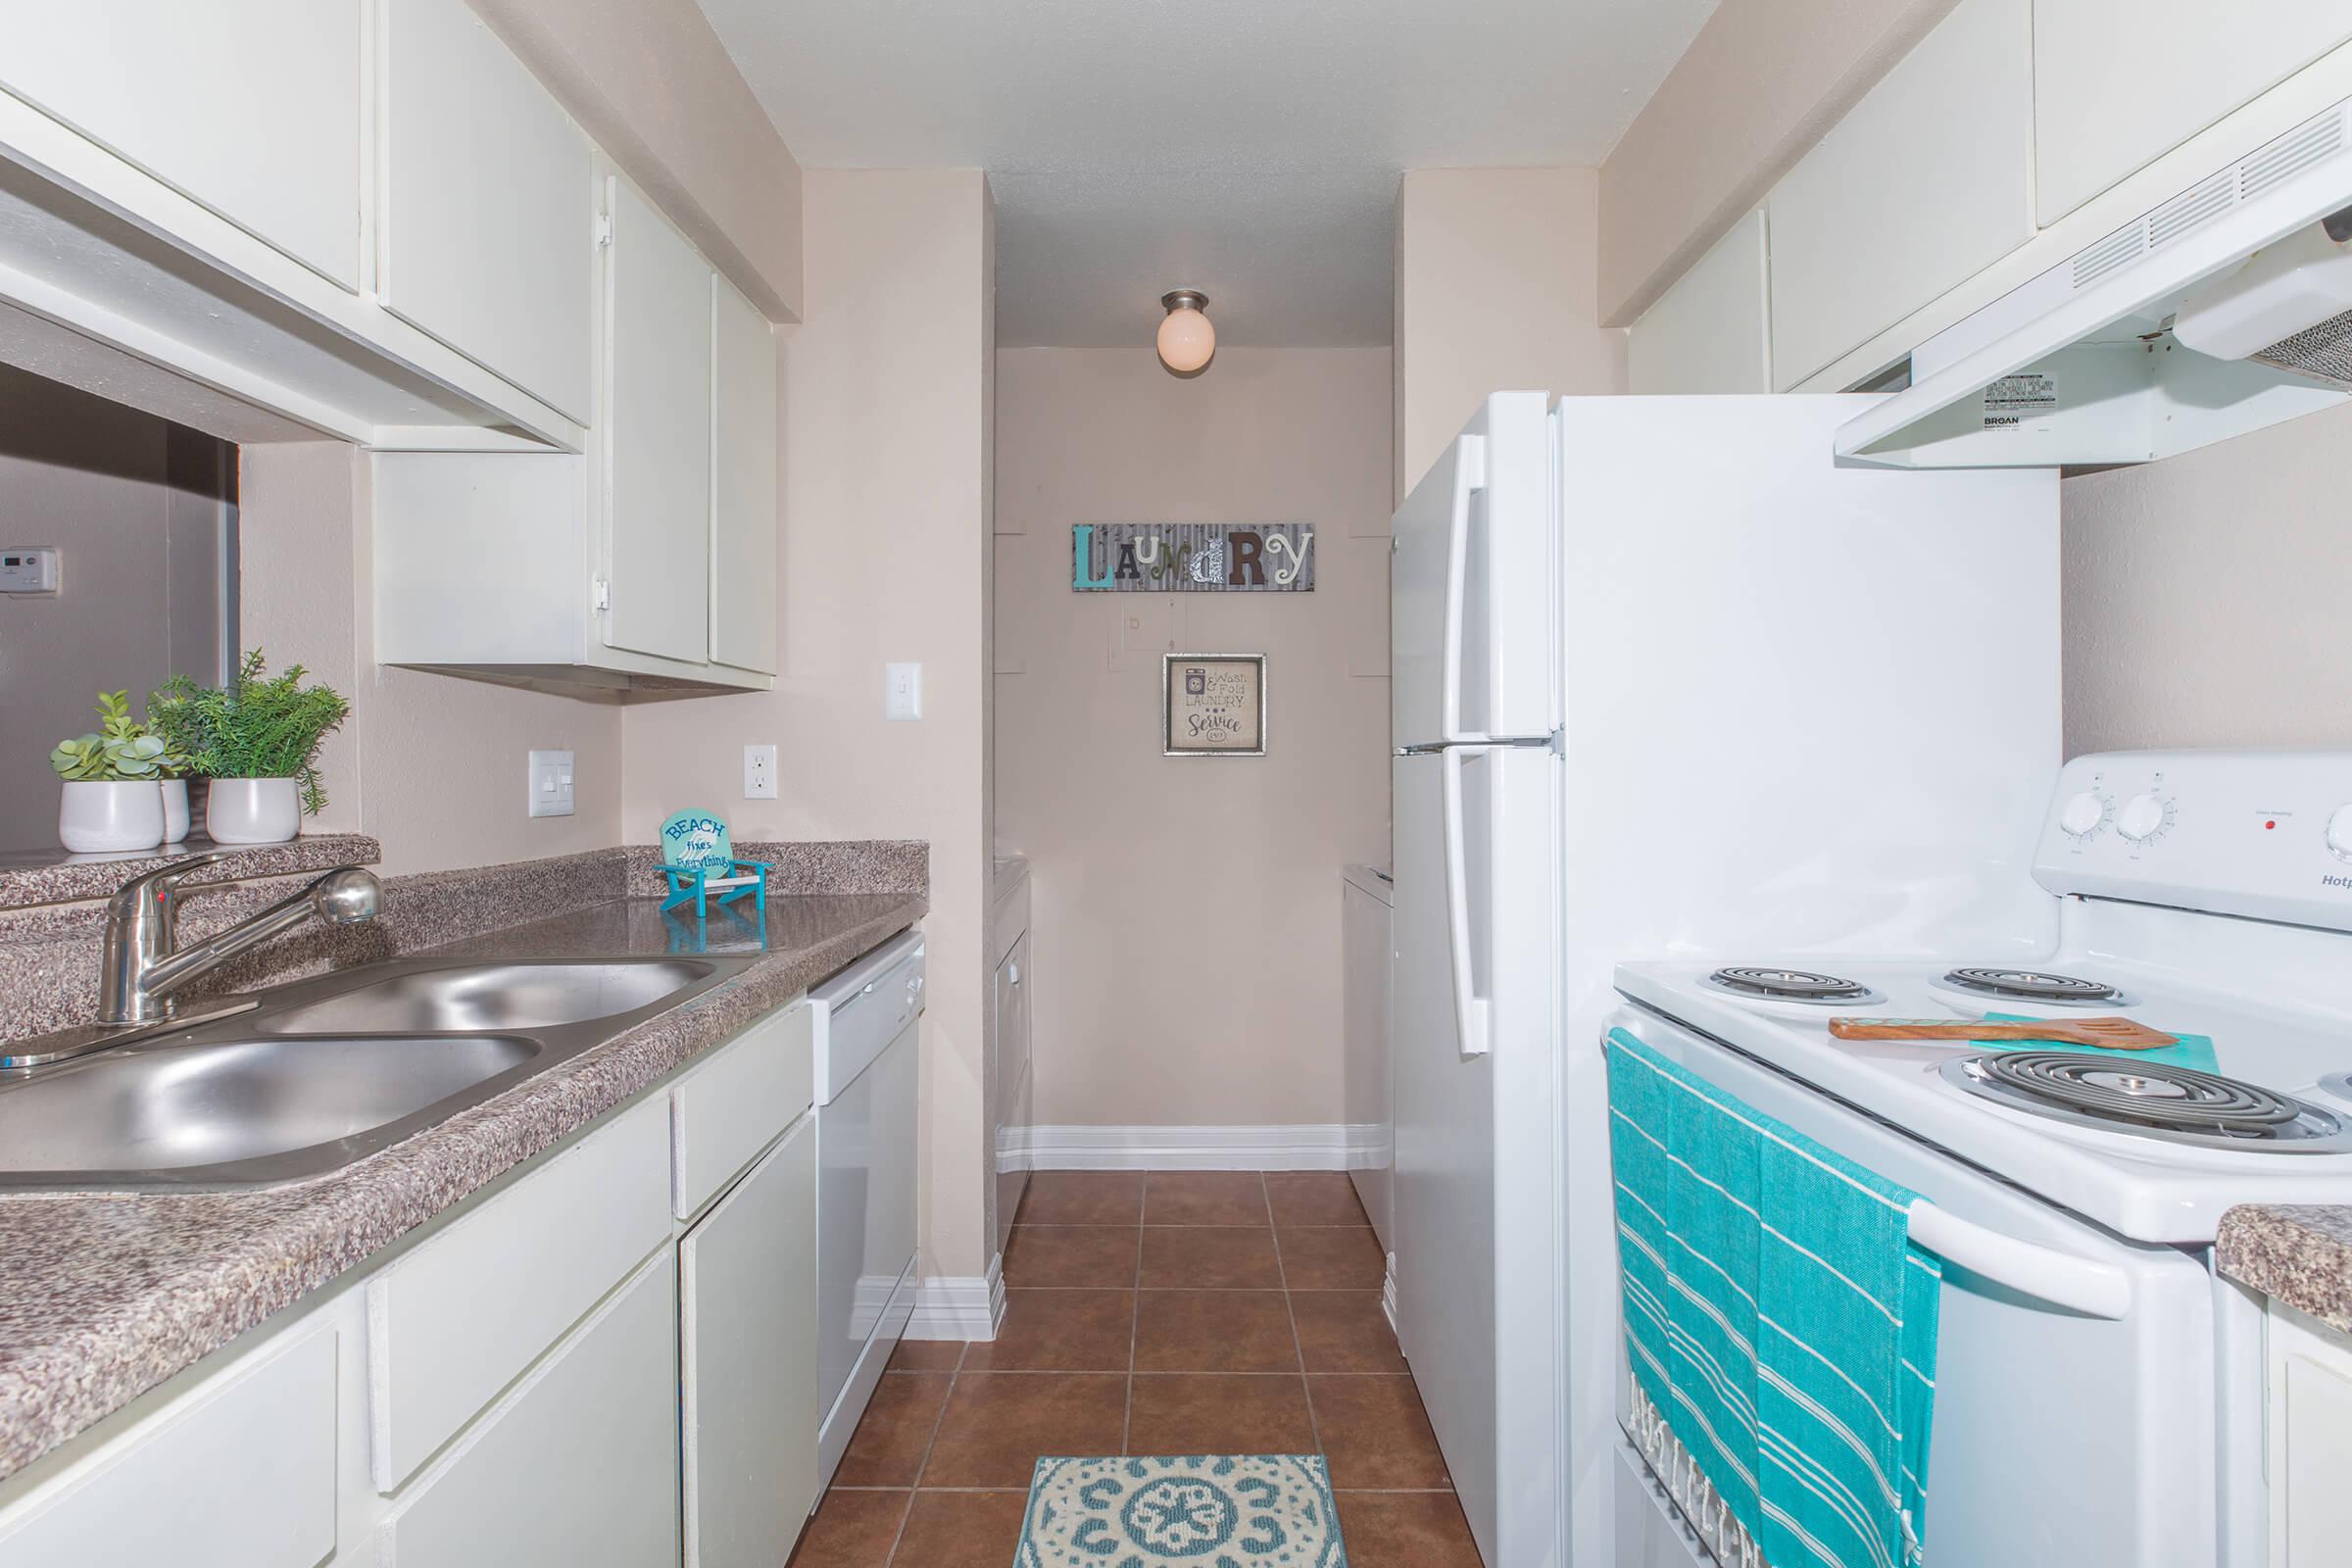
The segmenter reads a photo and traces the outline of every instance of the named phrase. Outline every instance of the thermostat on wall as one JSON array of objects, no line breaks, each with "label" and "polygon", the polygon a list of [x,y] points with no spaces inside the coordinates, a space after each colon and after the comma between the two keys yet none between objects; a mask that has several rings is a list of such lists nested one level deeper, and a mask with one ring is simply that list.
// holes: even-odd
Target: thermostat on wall
[{"label": "thermostat on wall", "polygon": [[53,547],[0,547],[0,593],[24,595],[53,594],[59,591],[60,573],[60,552]]}]

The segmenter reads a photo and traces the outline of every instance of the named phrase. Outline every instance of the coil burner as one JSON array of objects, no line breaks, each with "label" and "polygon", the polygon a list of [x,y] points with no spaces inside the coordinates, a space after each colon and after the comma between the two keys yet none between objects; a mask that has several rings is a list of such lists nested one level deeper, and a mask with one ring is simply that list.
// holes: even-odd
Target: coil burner
[{"label": "coil burner", "polygon": [[1846,1005],[1874,1003],[1882,999],[1869,987],[1847,979],[1801,970],[1760,967],[1732,967],[1715,970],[1708,978],[1709,985],[1746,998],[1826,1005]]},{"label": "coil burner", "polygon": [[1979,1097],[2030,1113],[2096,1128],[2209,1148],[2292,1152],[2339,1152],[2352,1147],[2352,1136],[2331,1112],[2253,1084],[2173,1064],[2051,1051],[1979,1054],[1946,1061],[1939,1071],[1947,1081]]},{"label": "coil burner", "polygon": [[1965,967],[1951,970],[1942,977],[1944,985],[1977,995],[2045,1004],[2117,1004],[2127,1001],[2119,989],[2109,984],[2071,976],[1994,967]]}]

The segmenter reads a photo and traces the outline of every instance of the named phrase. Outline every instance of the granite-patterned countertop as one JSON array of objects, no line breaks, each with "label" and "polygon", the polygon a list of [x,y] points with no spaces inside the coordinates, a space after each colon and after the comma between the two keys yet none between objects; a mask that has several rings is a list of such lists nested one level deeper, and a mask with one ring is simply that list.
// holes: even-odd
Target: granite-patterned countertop
[{"label": "granite-patterned countertop", "polygon": [[[522,1161],[536,1155],[878,945],[927,911],[922,892],[781,896],[769,894],[764,955],[735,977],[377,1154],[318,1180],[260,1190],[191,1194],[12,1195],[0,1198],[0,1478],[6,1477],[365,1259]],[[667,956],[671,931],[651,900],[628,898],[449,944],[434,953],[481,958]]]},{"label": "granite-patterned countertop", "polygon": [[243,878],[277,876],[331,869],[346,864],[373,865],[381,860],[381,846],[375,839],[358,833],[305,835],[276,845],[223,846],[200,835],[153,850],[76,855],[58,850],[0,852],[0,908],[12,908],[108,897],[129,879],[195,855],[218,852],[225,858],[190,880],[192,885]]},{"label": "granite-patterned countertop", "polygon": [[2352,1206],[2240,1204],[2224,1212],[2216,1243],[2216,1264],[2224,1275],[2324,1321],[2338,1330],[2352,1335]]}]

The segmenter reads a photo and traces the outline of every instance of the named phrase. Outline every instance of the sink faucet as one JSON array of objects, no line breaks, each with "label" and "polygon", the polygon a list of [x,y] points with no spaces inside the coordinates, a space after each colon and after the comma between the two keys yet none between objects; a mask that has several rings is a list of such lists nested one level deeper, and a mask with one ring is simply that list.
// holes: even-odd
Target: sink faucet
[{"label": "sink faucet", "polygon": [[199,866],[224,858],[227,852],[214,851],[191,856],[128,881],[110,900],[103,947],[99,1026],[110,1027],[147,1023],[172,1016],[172,992],[315,913],[331,926],[372,919],[380,905],[380,885],[374,875],[357,866],[341,866],[325,872],[295,893],[243,921],[184,950],[175,941],[179,883]]}]

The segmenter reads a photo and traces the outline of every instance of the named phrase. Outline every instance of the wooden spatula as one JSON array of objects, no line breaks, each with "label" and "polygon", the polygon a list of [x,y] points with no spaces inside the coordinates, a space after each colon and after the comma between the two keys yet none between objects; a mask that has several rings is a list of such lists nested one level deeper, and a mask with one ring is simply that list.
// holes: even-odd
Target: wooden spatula
[{"label": "wooden spatula", "polygon": [[2154,1050],[2180,1043],[2177,1038],[2119,1015],[2063,1019],[2047,1018],[2014,1022],[1955,1019],[1894,1019],[1872,1017],[1832,1017],[1827,1025],[1833,1037],[1849,1040],[1983,1041],[1986,1040],[2052,1041],[2129,1051]]}]

